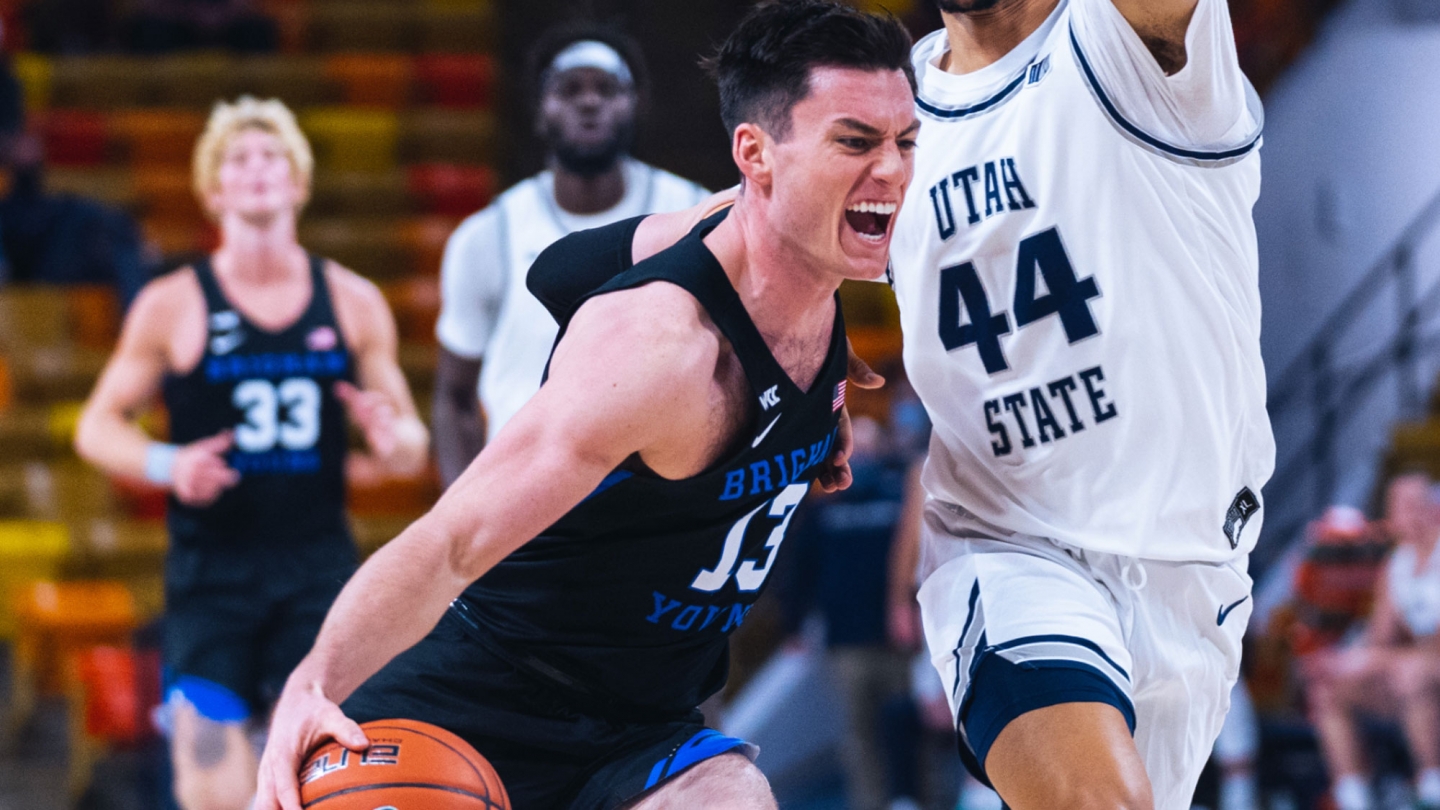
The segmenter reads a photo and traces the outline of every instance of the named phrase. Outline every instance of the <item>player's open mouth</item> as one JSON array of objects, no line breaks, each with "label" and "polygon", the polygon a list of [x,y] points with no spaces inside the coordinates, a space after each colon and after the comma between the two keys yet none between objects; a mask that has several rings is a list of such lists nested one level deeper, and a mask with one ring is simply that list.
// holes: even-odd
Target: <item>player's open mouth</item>
[{"label": "player's open mouth", "polygon": [[848,225],[862,238],[870,241],[879,242],[885,238],[892,217],[898,208],[897,203],[861,202],[848,207],[845,212],[845,218]]}]

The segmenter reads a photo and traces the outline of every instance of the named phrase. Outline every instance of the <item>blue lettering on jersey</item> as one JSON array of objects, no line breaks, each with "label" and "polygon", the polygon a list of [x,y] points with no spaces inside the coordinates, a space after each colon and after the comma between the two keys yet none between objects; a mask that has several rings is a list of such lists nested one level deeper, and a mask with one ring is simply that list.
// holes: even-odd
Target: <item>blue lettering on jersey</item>
[{"label": "blue lettering on jersey", "polygon": [[699,632],[714,626],[722,633],[727,633],[740,626],[748,614],[751,605],[739,602],[720,605],[707,605],[687,604],[656,591],[652,593],[653,609],[644,619],[651,624],[664,625],[681,632]]},{"label": "blue lettering on jersey", "polygon": [[803,473],[830,458],[838,428],[819,441],[793,450],[787,454],[774,455],[770,460],[760,460],[726,472],[724,487],[719,497],[722,501],[734,500],[746,495],[758,495],[782,489],[799,480]]},{"label": "blue lettering on jersey", "polygon": [[213,383],[231,382],[254,378],[277,378],[295,376],[324,377],[340,377],[346,372],[348,364],[347,354],[343,349],[323,352],[301,352],[242,354],[207,358],[205,365],[206,381]]},{"label": "blue lettering on jersey", "polygon": [[233,451],[228,455],[227,460],[230,466],[242,475],[283,475],[314,474],[319,472],[321,467],[321,457],[319,452],[314,450],[295,451],[287,450],[275,450],[266,452],[249,453],[240,451]]},{"label": "blue lettering on jersey", "polygon": [[[964,199],[966,207],[966,224],[973,225],[1004,212],[1036,208],[1036,204],[1024,186],[1013,157],[1003,157],[957,170],[932,186],[929,191],[940,239],[945,242],[956,234],[957,228],[951,201],[950,188],[956,189]],[[983,194],[983,212],[976,198]]]},{"label": "blue lettering on jersey", "polygon": [[[1060,440],[1087,429],[1085,416],[1089,416],[1091,424],[1099,425],[1119,415],[1117,407],[1101,386],[1105,379],[1102,367],[1096,366],[1046,384],[988,400],[983,405],[984,420],[992,437],[992,452],[997,458],[1013,453],[1012,428],[1024,449]],[[1083,388],[1084,398],[1072,397]],[[1083,406],[1087,400],[1090,406],[1088,412]]]}]

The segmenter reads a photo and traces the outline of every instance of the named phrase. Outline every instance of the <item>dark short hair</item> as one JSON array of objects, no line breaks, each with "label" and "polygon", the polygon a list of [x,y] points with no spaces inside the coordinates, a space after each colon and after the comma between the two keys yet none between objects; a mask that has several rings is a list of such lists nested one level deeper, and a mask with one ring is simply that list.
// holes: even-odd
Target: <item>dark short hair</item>
[{"label": "dark short hair", "polygon": [[533,105],[538,105],[550,65],[561,52],[578,41],[594,40],[603,43],[618,52],[629,68],[633,79],[633,87],[638,99],[643,102],[647,96],[649,87],[648,67],[639,44],[617,26],[589,20],[569,21],[550,28],[540,35],[528,51],[526,63],[526,74],[529,81],[529,99]]},{"label": "dark short hair", "polygon": [[718,84],[722,119],[728,133],[745,121],[757,124],[778,139],[788,138],[792,108],[809,95],[811,70],[820,66],[882,71],[902,70],[914,92],[917,86],[910,58],[911,36],[891,14],[869,14],[830,0],[767,0],[751,10],[713,56],[701,62]]}]

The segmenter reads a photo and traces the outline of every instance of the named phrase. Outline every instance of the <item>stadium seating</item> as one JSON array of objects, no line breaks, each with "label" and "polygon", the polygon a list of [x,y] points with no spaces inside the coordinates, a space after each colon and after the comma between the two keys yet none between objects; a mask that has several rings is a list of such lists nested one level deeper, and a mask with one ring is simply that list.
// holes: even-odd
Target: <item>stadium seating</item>
[{"label": "stadium seating", "polygon": [[312,144],[318,167],[330,172],[387,172],[396,166],[396,148],[401,124],[393,111],[340,106],[313,108],[301,115],[301,123]]}]

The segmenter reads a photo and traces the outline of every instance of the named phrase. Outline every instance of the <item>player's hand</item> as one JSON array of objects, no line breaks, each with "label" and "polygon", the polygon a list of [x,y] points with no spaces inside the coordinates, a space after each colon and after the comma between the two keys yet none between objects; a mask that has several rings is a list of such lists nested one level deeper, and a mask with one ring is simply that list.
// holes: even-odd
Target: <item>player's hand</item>
[{"label": "player's hand", "polygon": [[816,481],[822,492],[829,493],[847,489],[853,481],[853,475],[848,461],[853,450],[853,431],[847,407],[841,410],[835,451],[829,459],[822,464]]},{"label": "player's hand", "polygon": [[213,436],[182,446],[175,456],[172,470],[173,490],[177,500],[188,506],[203,507],[210,505],[227,489],[236,485],[240,479],[240,474],[226,463],[223,455],[234,445],[233,431],[226,430]]},{"label": "player's hand", "polygon": [[382,460],[393,455],[399,446],[397,409],[389,396],[380,391],[363,390],[348,382],[340,381],[334,385],[335,394],[344,406],[350,419],[362,432],[371,451]]},{"label": "player's hand", "polygon": [[298,772],[308,754],[332,738],[352,751],[362,752],[371,744],[360,726],[345,716],[339,707],[325,696],[318,686],[303,687],[292,681],[287,684],[275,708],[265,748],[260,761],[254,810],[301,810]]},{"label": "player's hand", "polygon": [[867,363],[855,353],[847,337],[847,379],[849,383],[863,389],[871,390],[881,388],[885,383],[885,377],[873,371]]}]

